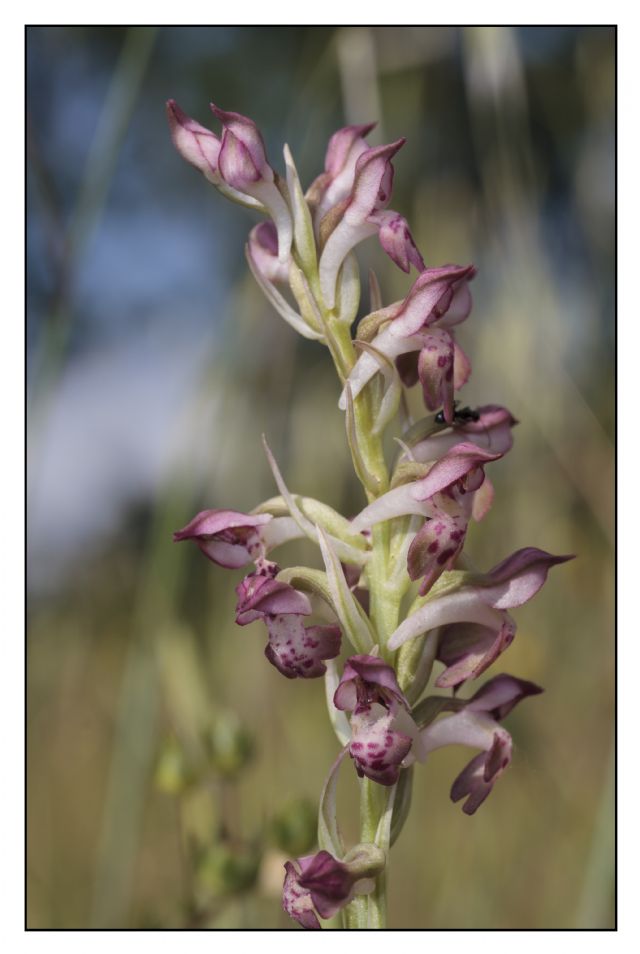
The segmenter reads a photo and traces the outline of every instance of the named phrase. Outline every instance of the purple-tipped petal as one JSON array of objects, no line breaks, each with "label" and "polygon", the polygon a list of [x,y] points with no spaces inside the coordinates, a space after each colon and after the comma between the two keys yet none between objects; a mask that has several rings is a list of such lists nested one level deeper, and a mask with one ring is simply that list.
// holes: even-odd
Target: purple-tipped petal
[{"label": "purple-tipped petal", "polygon": [[391,197],[393,181],[393,168],[391,160],[407,140],[402,138],[392,143],[372,148],[361,154],[357,161],[353,188],[345,215],[351,224],[361,224],[372,214],[385,208]]},{"label": "purple-tipped petal", "polygon": [[478,472],[483,473],[482,469],[484,464],[500,459],[502,455],[489,452],[482,449],[473,444],[465,442],[457,445],[450,450],[444,457],[437,461],[426,476],[412,485],[411,494],[417,501],[425,501],[455,485],[464,493],[478,489]]},{"label": "purple-tipped petal", "polygon": [[358,706],[367,706],[375,702],[394,709],[398,704],[410,709],[409,705],[398,684],[394,669],[381,658],[363,654],[351,656],[346,662],[343,674],[333,698],[335,707],[344,711],[355,711]]},{"label": "purple-tipped petal", "polygon": [[315,215],[318,224],[329,210],[346,200],[353,188],[357,159],[370,148],[364,138],[376,124],[346,126],[333,134],[329,142],[325,160],[325,172],[314,181],[307,194],[308,198],[317,204]]},{"label": "purple-tipped petal", "polygon": [[478,588],[478,595],[486,602],[498,609],[516,608],[529,600],[544,586],[550,567],[572,560],[574,555],[565,555],[555,556],[534,547],[527,547],[515,552],[493,568],[486,576],[487,585]]},{"label": "purple-tipped petal", "polygon": [[495,732],[492,745],[489,750],[475,757],[463,770],[453,783],[450,795],[453,802],[457,802],[463,798],[467,797],[462,809],[467,815],[472,815],[488,796],[497,780],[511,762],[512,744],[511,736],[504,729],[500,729]]},{"label": "purple-tipped petal", "polygon": [[244,625],[269,615],[311,615],[311,605],[307,596],[285,583],[259,573],[247,576],[236,587],[237,600],[236,621],[239,625]]},{"label": "purple-tipped petal", "polygon": [[305,929],[322,929],[314,910],[310,892],[302,888],[299,882],[299,873],[292,862],[286,862],[284,866],[286,871],[283,887],[282,905],[285,912]]},{"label": "purple-tipped petal", "polygon": [[185,527],[173,534],[173,541],[193,540],[211,561],[228,568],[239,568],[260,557],[264,551],[259,530],[273,519],[270,514],[252,515],[229,510],[211,510],[200,511]]},{"label": "purple-tipped petal", "polygon": [[220,172],[229,185],[241,191],[247,191],[247,187],[259,180],[273,181],[273,172],[267,161],[263,138],[256,125],[252,120],[238,113],[221,110],[211,102],[210,109],[224,126],[219,162]]},{"label": "purple-tipped petal", "polygon": [[506,613],[502,613],[500,626],[489,626],[476,623],[458,623],[445,626],[442,630],[436,659],[445,664],[446,668],[436,681],[436,686],[440,688],[453,688],[468,680],[477,678],[504,652],[513,641],[516,631],[515,621]]},{"label": "purple-tipped petal", "polygon": [[[447,265],[442,267],[425,269],[417,278],[405,299],[401,304],[391,324],[393,334],[399,337],[408,337],[436,323],[443,327],[447,324],[446,320],[449,309],[457,304],[462,293],[462,288],[477,274],[474,266]],[[456,324],[463,320],[461,313],[456,307],[451,324]]]},{"label": "purple-tipped petal", "polygon": [[521,700],[529,696],[543,693],[543,689],[534,683],[505,674],[500,674],[487,682],[473,695],[467,705],[467,711],[487,712],[497,721],[502,721]]},{"label": "purple-tipped petal", "polygon": [[378,225],[370,221],[370,217],[385,208],[390,199],[393,180],[393,167],[390,160],[406,140],[402,139],[394,143],[367,150],[360,155],[356,163],[353,187],[350,194],[339,207],[335,207],[325,219],[332,219],[332,230],[328,236],[319,263],[319,277],[322,294],[327,307],[332,310],[335,305],[337,278],[344,259],[356,244],[378,231]]},{"label": "purple-tipped petal", "polygon": [[347,865],[337,860],[328,851],[321,851],[314,855],[298,859],[301,871],[297,881],[304,889],[309,891],[314,905],[318,913],[322,918],[327,919],[331,917],[346,904],[351,897],[354,886],[358,878],[351,873]]},{"label": "purple-tipped petal", "polygon": [[[353,167],[355,172],[355,162],[359,156],[369,148],[363,138],[374,129],[376,122],[368,124],[352,125],[344,127],[336,131],[330,138],[325,158],[325,171],[333,180],[344,170],[347,165],[353,161]],[[355,149],[358,154],[354,159],[353,154]]]},{"label": "purple-tipped petal", "polygon": [[423,259],[415,243],[406,220],[403,216],[392,211],[376,212],[372,218],[379,227],[378,235],[381,246],[394,263],[408,274],[412,265],[419,271],[423,271],[425,267]]},{"label": "purple-tipped petal", "polygon": [[394,730],[394,715],[379,705],[375,704],[353,714],[351,718],[352,737],[349,746],[349,754],[353,758],[359,777],[365,776],[378,783],[387,786],[395,784],[398,780],[401,764],[411,749],[412,741],[410,737]]},{"label": "purple-tipped petal", "polygon": [[177,150],[184,159],[200,171],[214,184],[218,184],[221,178],[218,169],[218,159],[221,143],[214,133],[186,115],[174,100],[170,99],[166,105],[167,116],[172,140]]}]

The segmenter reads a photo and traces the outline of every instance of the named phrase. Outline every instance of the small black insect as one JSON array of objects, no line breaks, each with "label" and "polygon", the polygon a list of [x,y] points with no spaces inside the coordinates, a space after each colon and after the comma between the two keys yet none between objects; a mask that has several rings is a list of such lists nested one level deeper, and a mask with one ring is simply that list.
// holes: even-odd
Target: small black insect
[{"label": "small black insect", "polygon": [[[460,424],[471,422],[475,422],[480,419],[480,415],[478,411],[469,407],[465,407],[458,410],[459,401],[454,401],[454,405],[453,424],[459,423]],[[436,424],[446,424],[443,409],[435,415],[434,420]]]}]

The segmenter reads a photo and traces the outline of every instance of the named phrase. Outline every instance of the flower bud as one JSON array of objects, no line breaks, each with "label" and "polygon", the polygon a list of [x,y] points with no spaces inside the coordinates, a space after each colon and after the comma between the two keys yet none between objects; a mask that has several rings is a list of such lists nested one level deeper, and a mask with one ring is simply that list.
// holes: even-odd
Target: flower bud
[{"label": "flower bud", "polygon": [[250,761],[254,753],[254,743],[252,737],[234,713],[226,712],[215,720],[206,738],[211,764],[217,773],[227,778],[236,777]]},{"label": "flower bud", "polygon": [[163,745],[157,761],[154,776],[154,781],[157,788],[164,793],[171,795],[178,795],[187,789],[194,779],[194,774],[188,767],[184,751],[175,737],[169,736]]},{"label": "flower bud", "polygon": [[201,903],[212,897],[214,898],[242,893],[251,889],[255,884],[258,876],[261,857],[261,851],[257,845],[220,842],[204,852],[196,863],[196,892]]},{"label": "flower bud", "polygon": [[288,802],[278,813],[274,818],[271,825],[271,830],[274,842],[285,854],[298,856],[309,852],[317,842],[317,812],[315,806],[306,798],[298,798]]}]

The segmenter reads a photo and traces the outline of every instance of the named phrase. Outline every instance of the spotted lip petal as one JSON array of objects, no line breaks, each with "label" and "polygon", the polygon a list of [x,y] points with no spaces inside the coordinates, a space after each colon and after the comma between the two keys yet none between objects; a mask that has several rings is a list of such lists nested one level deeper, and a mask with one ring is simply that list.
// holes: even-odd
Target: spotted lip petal
[{"label": "spotted lip petal", "polygon": [[428,591],[444,570],[451,567],[464,545],[468,523],[462,513],[449,514],[442,509],[432,515],[414,537],[407,554],[407,567],[410,579],[414,581],[424,577],[420,590],[420,596]]},{"label": "spotted lip petal", "polygon": [[286,873],[283,888],[282,906],[285,912],[307,930],[320,930],[321,926],[314,910],[310,892],[302,888],[299,882],[299,872],[294,864],[288,861],[284,865]]},{"label": "spotted lip petal", "polygon": [[394,729],[395,716],[377,703],[362,708],[351,716],[352,737],[349,746],[349,754],[353,758],[359,777],[365,776],[381,785],[390,786],[397,782],[402,762],[408,755],[412,746],[412,738]]},{"label": "spotted lip petal", "polygon": [[323,660],[336,658],[340,654],[341,630],[334,626],[304,626],[299,616],[292,615],[266,616],[269,639],[265,652],[267,658],[286,678],[317,678],[323,676],[327,670]]},{"label": "spotted lip petal", "polygon": [[269,641],[264,653],[270,663],[288,678],[318,678],[326,672],[324,660],[336,657],[340,653],[341,631],[337,626],[304,626],[302,617],[311,614],[312,608],[308,597],[288,584],[273,577],[273,570],[278,571],[273,564],[267,573],[258,572],[247,577],[236,587],[237,600],[236,622],[243,626],[260,619],[264,620],[269,634]]}]

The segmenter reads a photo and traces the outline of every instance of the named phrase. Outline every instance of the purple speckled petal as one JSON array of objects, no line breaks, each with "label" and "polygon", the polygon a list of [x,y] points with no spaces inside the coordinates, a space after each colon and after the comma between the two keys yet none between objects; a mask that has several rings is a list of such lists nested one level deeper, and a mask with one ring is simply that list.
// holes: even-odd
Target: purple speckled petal
[{"label": "purple speckled petal", "polygon": [[440,688],[451,688],[471,679],[475,679],[490,666],[513,641],[516,631],[515,621],[506,613],[501,613],[501,625],[493,627],[475,623],[456,623],[443,627],[440,638],[437,659],[445,664],[446,668],[434,683]]},{"label": "purple speckled petal", "polygon": [[[465,442],[457,445],[447,452],[444,457],[437,461],[426,476],[412,485],[411,494],[416,500],[425,501],[455,484],[461,483],[461,489],[465,491],[476,489],[473,471],[483,468],[484,464],[499,459],[502,455],[486,451],[473,444]],[[472,484],[468,483],[469,479],[474,480]]]},{"label": "purple speckled petal", "polygon": [[527,547],[513,553],[486,574],[487,585],[478,587],[478,595],[482,600],[499,609],[513,608],[522,605],[534,596],[544,584],[550,567],[572,560],[574,555],[565,555],[555,556],[534,547]]},{"label": "purple speckled petal", "polygon": [[425,342],[418,359],[418,376],[422,386],[423,396],[426,407],[433,412],[442,406],[444,414],[444,419],[449,423],[453,422],[454,412],[453,402],[454,386],[454,357],[455,351],[453,338],[446,330],[436,329],[425,335]]},{"label": "purple speckled petal", "polygon": [[369,220],[375,222],[379,228],[378,236],[381,246],[394,263],[405,272],[409,273],[412,264],[418,271],[423,271],[425,267],[423,258],[416,245],[405,218],[396,212],[390,211],[382,211],[370,216]]},{"label": "purple speckled petal", "polygon": [[467,797],[462,809],[467,815],[472,815],[488,796],[497,780],[511,762],[512,744],[511,736],[504,729],[498,729],[494,734],[492,746],[489,750],[475,757],[463,770],[453,783],[450,795],[452,801],[456,802],[463,798]]},{"label": "purple speckled petal", "polygon": [[302,888],[299,882],[299,874],[293,862],[286,862],[284,866],[286,871],[283,888],[282,906],[285,912],[305,929],[322,929],[314,910],[310,892]]},{"label": "purple speckled petal", "polygon": [[505,674],[501,674],[494,677],[482,686],[472,697],[466,706],[468,711],[488,712],[496,721],[502,721],[521,700],[529,696],[542,693],[543,689],[534,683]]},{"label": "purple speckled petal", "polygon": [[300,617],[295,615],[268,615],[265,619],[269,633],[269,641],[265,651],[266,658],[287,678],[316,678],[325,674],[326,670],[323,660],[334,658],[340,654],[341,630],[337,626],[304,626]]},{"label": "purple speckled petal", "polygon": [[410,707],[398,684],[394,669],[381,658],[364,654],[351,656],[346,662],[343,674],[333,698],[335,707],[344,711],[353,711],[360,705],[368,705],[375,701],[391,709],[395,709],[400,704],[408,710]]},{"label": "purple speckled petal", "polygon": [[173,541],[193,540],[210,560],[220,565],[230,568],[239,568],[259,557],[263,551],[259,528],[267,524],[274,518],[269,514],[254,515],[228,510],[212,510],[200,511],[185,527],[173,534]]},{"label": "purple speckled petal", "polygon": [[445,569],[451,568],[455,559],[463,547],[467,529],[467,521],[462,513],[453,514],[438,509],[431,519],[427,520],[412,541],[407,554],[407,567],[410,578],[414,581],[424,576],[420,589],[420,595],[425,595]]},{"label": "purple speckled petal", "polygon": [[304,593],[297,591],[288,584],[275,579],[271,576],[257,573],[245,577],[236,587],[237,600],[236,621],[239,625],[244,625],[269,615],[311,615],[311,606],[308,598]]},{"label": "purple speckled petal", "polygon": [[349,752],[354,761],[359,776],[365,776],[378,783],[387,786],[395,784],[398,780],[401,764],[411,749],[412,741],[410,737],[394,730],[394,716],[380,705],[375,704],[353,714],[351,718],[352,737],[349,746]]}]

